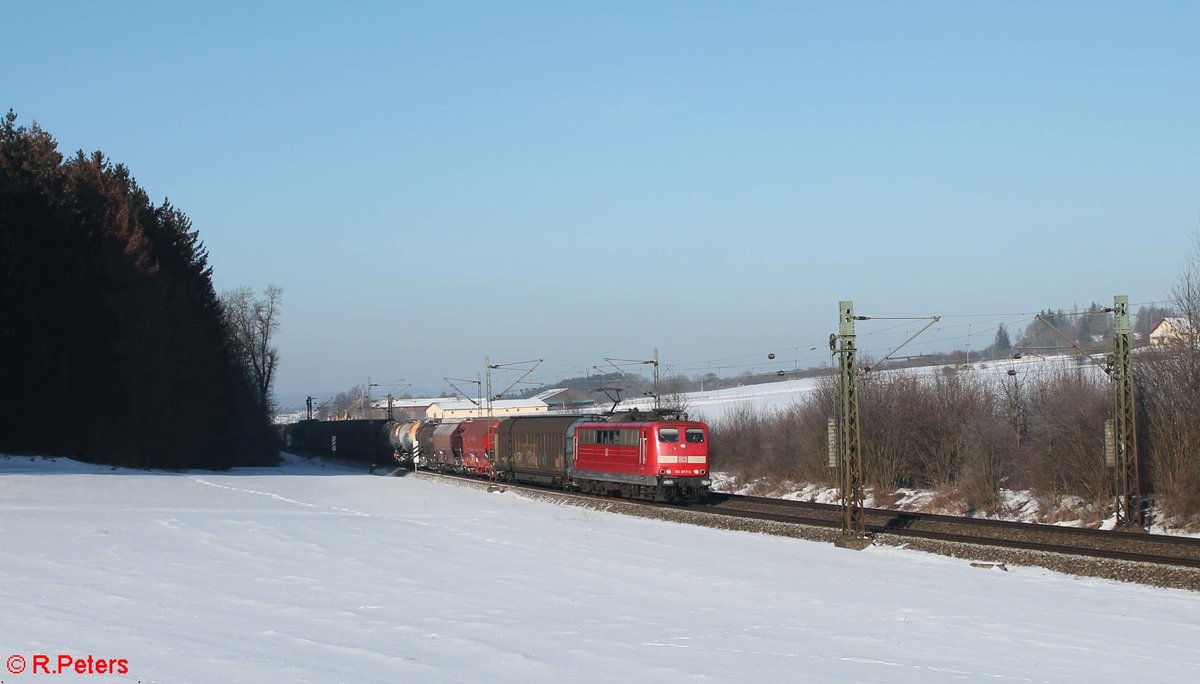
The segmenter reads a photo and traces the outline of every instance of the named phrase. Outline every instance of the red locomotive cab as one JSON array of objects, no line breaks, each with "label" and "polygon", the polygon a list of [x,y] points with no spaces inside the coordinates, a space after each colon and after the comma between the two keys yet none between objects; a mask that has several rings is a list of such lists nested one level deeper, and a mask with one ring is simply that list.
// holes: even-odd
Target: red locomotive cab
[{"label": "red locomotive cab", "polygon": [[647,461],[657,474],[665,478],[709,478],[708,447],[708,428],[704,423],[692,422],[654,423],[651,428],[647,446]]}]

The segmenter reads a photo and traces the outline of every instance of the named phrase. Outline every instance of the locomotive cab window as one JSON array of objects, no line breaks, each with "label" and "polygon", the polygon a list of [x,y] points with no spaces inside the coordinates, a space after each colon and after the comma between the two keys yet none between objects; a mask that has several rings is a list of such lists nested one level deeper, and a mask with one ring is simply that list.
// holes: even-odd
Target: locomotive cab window
[{"label": "locomotive cab window", "polygon": [[662,442],[674,443],[679,441],[679,430],[676,428],[659,428],[658,433],[659,441]]},{"label": "locomotive cab window", "polygon": [[617,430],[595,430],[591,432],[595,435],[594,440],[589,443],[603,445],[618,444],[619,434]]},{"label": "locomotive cab window", "polygon": [[686,430],[686,441],[690,443],[704,443],[704,433],[702,429],[696,428],[690,428]]}]

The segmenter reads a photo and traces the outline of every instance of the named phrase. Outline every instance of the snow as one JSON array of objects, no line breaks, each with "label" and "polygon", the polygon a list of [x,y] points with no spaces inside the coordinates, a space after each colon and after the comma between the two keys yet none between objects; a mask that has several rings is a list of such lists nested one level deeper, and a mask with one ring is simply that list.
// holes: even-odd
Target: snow
[{"label": "snow", "polygon": [[[805,400],[806,396],[818,388],[822,378],[811,377],[740,386],[719,390],[684,393],[680,395],[690,418],[710,422],[719,420],[732,410],[747,407],[763,414],[785,409],[791,405]],[[928,377],[948,372],[968,373],[988,381],[1004,380],[1011,369],[1021,380],[1037,375],[1043,376],[1078,369],[1093,376],[1102,373],[1099,367],[1088,361],[1081,361],[1071,356],[1049,356],[1028,355],[1018,359],[992,360],[967,364],[905,367],[876,371],[883,374],[898,373]],[[621,400],[620,409],[638,408],[644,411],[654,406],[653,397],[636,397]]]},{"label": "snow", "polygon": [[[806,681],[895,682],[1081,682],[1129,680],[1194,681],[1200,673],[1200,594],[1064,576],[1036,568],[979,569],[959,560],[882,547],[856,553],[825,544],[620,516],[447,485],[415,477],[379,477],[293,458],[280,469],[169,473],[116,470],[68,461],[0,457],[0,536],[9,548],[0,567],[0,599],[5,607],[0,648],[29,659],[35,654],[128,659],[129,674],[94,681],[163,682],[751,682]],[[28,673],[0,678],[11,683],[45,678]]]}]

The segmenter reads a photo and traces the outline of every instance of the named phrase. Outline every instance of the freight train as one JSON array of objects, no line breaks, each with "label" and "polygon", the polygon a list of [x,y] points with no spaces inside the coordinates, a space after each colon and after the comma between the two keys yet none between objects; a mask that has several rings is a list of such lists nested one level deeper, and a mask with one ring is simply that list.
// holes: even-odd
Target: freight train
[{"label": "freight train", "polygon": [[284,427],[285,444],[290,451],[308,455],[332,456],[379,465],[389,459],[409,468],[477,476],[499,481],[542,484],[573,491],[660,501],[697,501],[710,487],[708,425],[677,414],[634,411],[607,416],[589,415],[518,416],[499,419],[476,418],[459,421],[302,421]]}]

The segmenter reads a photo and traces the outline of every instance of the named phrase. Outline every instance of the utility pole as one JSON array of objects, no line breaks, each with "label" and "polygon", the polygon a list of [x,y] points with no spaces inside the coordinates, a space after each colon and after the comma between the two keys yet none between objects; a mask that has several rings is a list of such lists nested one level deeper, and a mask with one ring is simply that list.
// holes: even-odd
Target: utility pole
[{"label": "utility pole", "polygon": [[[475,417],[484,418],[483,390],[482,375],[477,374],[477,380],[472,380],[444,377],[444,380],[465,400],[475,405]],[[476,388],[477,399],[471,399],[456,383],[463,383],[474,384]]]},{"label": "utility pole", "polygon": [[307,410],[307,420],[313,420],[313,413],[314,409],[313,405],[314,399],[312,396],[308,396],[306,400]]},{"label": "utility pole", "polygon": [[[487,368],[487,399],[488,419],[493,418],[493,401],[500,398],[514,388],[517,384],[521,384],[542,363],[544,359],[536,359],[528,361],[516,362],[501,364],[490,364],[490,357],[485,357],[485,364]],[[524,370],[523,374],[502,390],[494,393],[492,385],[492,369],[505,370]]]},{"label": "utility pole", "polygon": [[840,373],[840,403],[838,427],[838,444],[841,473],[841,503],[843,510],[842,534],[835,542],[836,546],[860,550],[866,548],[872,541],[866,536],[864,517],[864,490],[860,442],[859,408],[857,386],[857,370],[853,302],[846,300],[839,303],[839,332],[835,339],[831,339],[831,348],[836,341],[836,352]]},{"label": "utility pole", "polygon": [[[624,359],[608,357],[604,357],[605,362],[609,364],[621,377],[631,377],[623,371],[617,362],[621,362],[621,365],[632,364],[653,365],[653,387],[651,393],[654,400],[654,408],[656,412],[661,408],[660,373],[659,350],[655,347],[653,359],[647,360]],[[633,376],[634,382],[642,389],[644,394],[645,386]],[[600,367],[593,367],[600,372]]]},{"label": "utility pole", "polygon": [[493,417],[492,380],[492,364],[490,364],[490,356],[485,356],[486,380],[486,409],[487,417],[490,421]]},{"label": "utility pole", "polygon": [[1136,438],[1136,411],[1132,369],[1130,359],[1130,328],[1128,296],[1114,296],[1114,353],[1111,363],[1115,388],[1115,414],[1113,435],[1116,449],[1115,511],[1117,528],[1128,530],[1144,530],[1142,522],[1139,465]]},{"label": "utility pole", "polygon": [[654,407],[656,412],[661,408],[660,375],[659,352],[658,348],[654,348],[653,365]]}]

